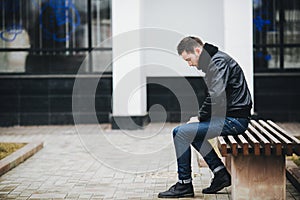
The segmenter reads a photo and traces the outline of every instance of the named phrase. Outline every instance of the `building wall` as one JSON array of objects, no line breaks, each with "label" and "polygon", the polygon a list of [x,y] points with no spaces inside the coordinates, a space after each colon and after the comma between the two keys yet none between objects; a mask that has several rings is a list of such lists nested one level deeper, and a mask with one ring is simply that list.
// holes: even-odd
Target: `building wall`
[{"label": "building wall", "polygon": [[[119,67],[113,75],[121,73],[121,77],[127,72],[128,66],[141,67],[138,72],[141,78],[133,84],[140,86],[147,82],[152,82],[166,80],[167,84],[181,87],[180,82],[185,76],[194,90],[200,105],[203,98],[203,91],[205,87],[201,78],[204,74],[193,68],[187,67],[187,64],[176,54],[176,45],[182,37],[189,35],[199,36],[206,42],[213,43],[234,57],[243,67],[250,89],[255,88],[253,95],[257,114],[260,117],[277,121],[291,121],[300,120],[299,91],[297,87],[299,80],[299,75],[280,75],[259,74],[253,75],[252,24],[252,0],[243,1],[237,0],[189,0],[185,1],[159,0],[113,0],[113,3],[117,3],[119,7],[113,7],[113,13],[118,14],[112,23],[116,35],[127,31],[139,29],[137,46],[141,48],[141,52],[125,59],[124,63],[120,63]],[[73,124],[72,105],[72,91],[75,77],[57,76],[40,77],[34,76],[13,75],[8,77],[1,76],[0,83],[0,125],[33,125],[56,124]],[[160,104],[164,106],[167,114],[167,121],[176,122],[180,121],[181,109],[174,95],[163,87],[151,84],[138,95],[139,104],[131,103],[135,108],[130,110],[142,114],[150,110],[153,105]],[[96,109],[99,122],[108,123],[112,108],[111,104],[114,79],[110,76],[102,79],[100,83],[105,86],[96,95]],[[183,110],[183,117],[197,114],[197,109]],[[89,123],[90,113],[81,112],[81,116]],[[179,97],[190,98],[184,90],[179,90]],[[97,79],[91,75],[88,79],[92,82]],[[122,91],[117,99],[123,100]],[[127,108],[122,101],[119,106]],[[121,43],[115,43],[114,50]],[[124,39],[123,46],[129,43]],[[130,2],[132,6],[127,7]]]},{"label": "building wall", "polygon": [[[182,76],[204,76],[195,69],[188,68],[186,63],[177,54],[176,47],[181,39],[186,36],[192,35],[200,37],[203,41],[212,43],[220,47],[220,49],[224,49],[224,0],[212,0],[208,1],[204,0],[192,0],[182,1],[166,0],[162,1],[158,0],[154,0],[150,1],[146,0],[141,0],[141,29],[145,29],[142,33],[142,42],[141,47],[147,47],[152,46],[158,49],[146,50],[142,51],[142,64],[157,63],[171,68],[173,70],[162,70],[158,71],[150,68],[146,72],[146,76],[174,76],[176,75],[175,71]],[[155,28],[158,30],[147,30],[147,28]],[[159,51],[159,49],[167,50],[168,52]]]},{"label": "building wall", "polygon": [[[2,77],[0,80],[0,126],[27,125],[74,124],[72,109],[72,96],[73,86],[75,78],[70,77],[42,78],[25,77],[21,78],[15,77],[6,78]],[[298,102],[300,101],[300,92],[298,87],[300,78],[299,74],[292,74],[284,76],[280,74],[271,76],[267,74],[255,75],[255,110],[259,118],[268,119],[285,122],[290,121],[300,121],[300,107]],[[182,111],[178,98],[184,99],[188,102],[191,98],[195,97],[190,92],[187,94],[184,88],[179,89],[176,97],[169,89],[157,84],[149,84],[147,87],[147,110],[158,104],[164,107],[165,111],[152,109],[153,121],[163,119],[160,117],[164,116],[167,122],[178,122],[186,120],[190,117],[197,114],[197,108],[186,109]],[[112,110],[111,102],[112,98],[112,77],[108,76],[100,79],[99,86],[95,97],[96,113],[99,123],[109,123],[109,117]],[[191,85],[195,93],[200,105],[204,98],[204,93],[205,85],[202,78],[194,77],[187,77],[186,79]],[[185,79],[181,77],[148,77],[147,82],[163,82],[167,85],[175,85],[175,83],[181,83]],[[85,113],[80,113],[81,122],[91,123],[90,117],[94,113]],[[85,78],[87,86],[92,82],[96,81],[98,77]],[[88,86],[86,91],[88,92]]]},{"label": "building wall", "polygon": [[[129,0],[125,2],[120,0],[114,0],[112,5],[113,17],[113,91],[113,118],[123,118],[127,121],[129,116],[142,118],[147,115],[146,84],[147,77],[203,77],[204,74],[189,66],[177,55],[176,46],[183,37],[191,35],[199,36],[205,42],[213,43],[225,52],[229,51],[232,56],[240,63],[245,73],[252,95],[253,90],[252,25],[252,0],[242,1],[234,0],[213,0],[209,1],[201,0],[173,1],[169,0],[161,1],[156,0],[150,1],[144,0],[140,1],[136,0]],[[237,22],[242,25],[238,27],[232,25],[233,21]],[[128,14],[128,7],[132,8]],[[242,18],[240,13],[243,13]]]},{"label": "building wall", "polygon": [[15,76],[1,77],[0,82],[0,92],[1,96],[0,101],[0,126],[27,125],[40,125],[63,124],[74,124],[73,114],[81,118],[81,123],[90,123],[94,113],[87,111],[83,107],[81,113],[73,113],[72,106],[72,98],[76,98],[83,101],[94,100],[95,102],[95,110],[97,117],[99,123],[108,123],[111,110],[112,78],[109,76],[101,78],[98,84],[98,89],[95,95],[89,95],[90,91],[90,87],[88,87],[100,78],[96,76],[87,76],[80,78],[84,84],[82,87],[86,93],[75,97],[72,95],[75,76],[65,76],[63,75],[43,77],[35,76],[26,76]]},{"label": "building wall", "polygon": [[271,119],[275,121],[281,121],[285,122],[300,121],[300,88],[298,87],[300,83],[300,73],[257,73],[254,80],[255,82],[255,111],[259,118],[267,119]]}]

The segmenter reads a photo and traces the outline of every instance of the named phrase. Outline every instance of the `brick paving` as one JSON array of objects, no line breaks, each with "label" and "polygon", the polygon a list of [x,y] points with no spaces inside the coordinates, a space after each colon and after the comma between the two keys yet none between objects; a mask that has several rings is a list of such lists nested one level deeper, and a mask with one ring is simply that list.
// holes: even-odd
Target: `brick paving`
[{"label": "brick paving", "polygon": [[[157,199],[157,193],[165,190],[173,184],[177,179],[174,150],[171,141],[171,130],[178,124],[152,124],[144,130],[134,131],[121,131],[111,130],[109,125],[104,124],[100,127],[95,125],[81,125],[76,128],[72,126],[41,126],[0,128],[0,141],[26,142],[40,140],[44,141],[44,148],[36,154],[17,167],[0,177],[0,199],[96,199]],[[200,191],[210,183],[211,174],[207,167],[199,167],[193,152],[193,176],[196,195],[195,199],[230,199],[230,187],[215,195],[203,195]],[[291,184],[287,181],[287,199],[300,199],[300,195]]]}]

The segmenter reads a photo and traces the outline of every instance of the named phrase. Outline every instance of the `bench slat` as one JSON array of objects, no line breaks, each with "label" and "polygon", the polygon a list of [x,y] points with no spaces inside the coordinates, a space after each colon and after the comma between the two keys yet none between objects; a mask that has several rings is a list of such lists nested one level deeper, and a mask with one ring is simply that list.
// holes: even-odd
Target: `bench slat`
[{"label": "bench slat", "polygon": [[256,128],[260,130],[261,134],[262,133],[271,140],[272,143],[275,148],[276,152],[276,155],[282,155],[282,143],[276,138],[260,125],[260,124],[253,120],[251,120],[251,124],[256,127]]},{"label": "bench slat", "polygon": [[270,125],[286,137],[286,138],[290,139],[293,143],[294,153],[298,154],[299,156],[300,154],[300,140],[295,137],[292,135],[291,135],[286,131],[272,121],[271,120],[267,120],[267,123]]},{"label": "bench slat", "polygon": [[221,151],[221,155],[224,157],[228,156],[227,155],[227,145],[223,137],[224,136],[219,136],[217,137],[218,141],[218,144],[219,148]]},{"label": "bench slat", "polygon": [[241,144],[243,151],[243,155],[249,155],[249,144],[247,140],[241,135],[238,135],[237,137]]},{"label": "bench slat", "polygon": [[300,140],[295,137],[294,136],[289,134],[283,129],[272,121],[271,120],[267,120],[267,121],[272,127],[276,129],[287,137],[291,139],[293,141],[298,144],[300,144]]},{"label": "bench slat", "polygon": [[272,134],[282,142],[284,147],[286,148],[286,154],[290,156],[293,153],[292,142],[283,135],[279,133],[279,132],[274,129],[268,124],[262,120],[259,120],[259,123],[265,128],[271,132],[271,134]]},{"label": "bench slat", "polygon": [[250,124],[248,126],[249,133],[250,132],[258,138],[259,138],[259,139],[263,144],[264,148],[264,152],[266,156],[270,156],[271,154],[271,143],[259,132]]},{"label": "bench slat", "polygon": [[279,156],[280,155],[292,155],[293,153],[300,154],[300,140],[291,135],[290,135],[276,124],[270,120],[266,121],[261,120],[255,121],[256,120],[251,120],[247,130],[242,134],[225,136],[221,136],[217,137],[218,141],[218,146],[222,156],[226,157],[228,154],[232,154],[232,156],[236,156],[241,155],[246,156],[250,154],[257,156],[262,155],[270,156],[273,155]]},{"label": "bench slat", "polygon": [[260,145],[259,141],[257,141],[255,137],[247,130],[245,132],[245,136],[246,136],[250,144],[254,150],[254,154],[257,156],[261,155],[260,154]]},{"label": "bench slat", "polygon": [[237,148],[237,142],[234,138],[234,137],[230,135],[229,137],[228,135],[229,144],[230,142],[231,151],[233,156],[237,156],[238,153]]}]

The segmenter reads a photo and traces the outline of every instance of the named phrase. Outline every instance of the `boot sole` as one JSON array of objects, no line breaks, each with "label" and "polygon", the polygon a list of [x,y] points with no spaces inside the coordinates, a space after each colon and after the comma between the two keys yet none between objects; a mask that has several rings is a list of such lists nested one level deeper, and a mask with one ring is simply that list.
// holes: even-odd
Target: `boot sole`
[{"label": "boot sole", "polygon": [[225,188],[226,187],[228,187],[232,184],[230,183],[223,183],[217,190],[210,192],[203,192],[203,189],[202,192],[204,194],[215,194],[219,191]]},{"label": "boot sole", "polygon": [[181,198],[190,197],[194,197],[194,193],[189,193],[191,194],[187,194],[172,196],[162,196],[158,195],[158,198]]}]

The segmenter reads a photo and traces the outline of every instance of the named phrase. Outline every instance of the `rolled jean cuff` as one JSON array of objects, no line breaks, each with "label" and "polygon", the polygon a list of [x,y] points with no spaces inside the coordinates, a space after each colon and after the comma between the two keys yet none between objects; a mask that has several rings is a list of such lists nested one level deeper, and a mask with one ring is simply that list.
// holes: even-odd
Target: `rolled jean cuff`
[{"label": "rolled jean cuff", "polygon": [[188,184],[192,182],[192,178],[184,180],[179,180],[177,181],[181,184]]},{"label": "rolled jean cuff", "polygon": [[225,168],[225,166],[220,166],[216,167],[213,171],[214,175],[215,174],[221,170]]}]

